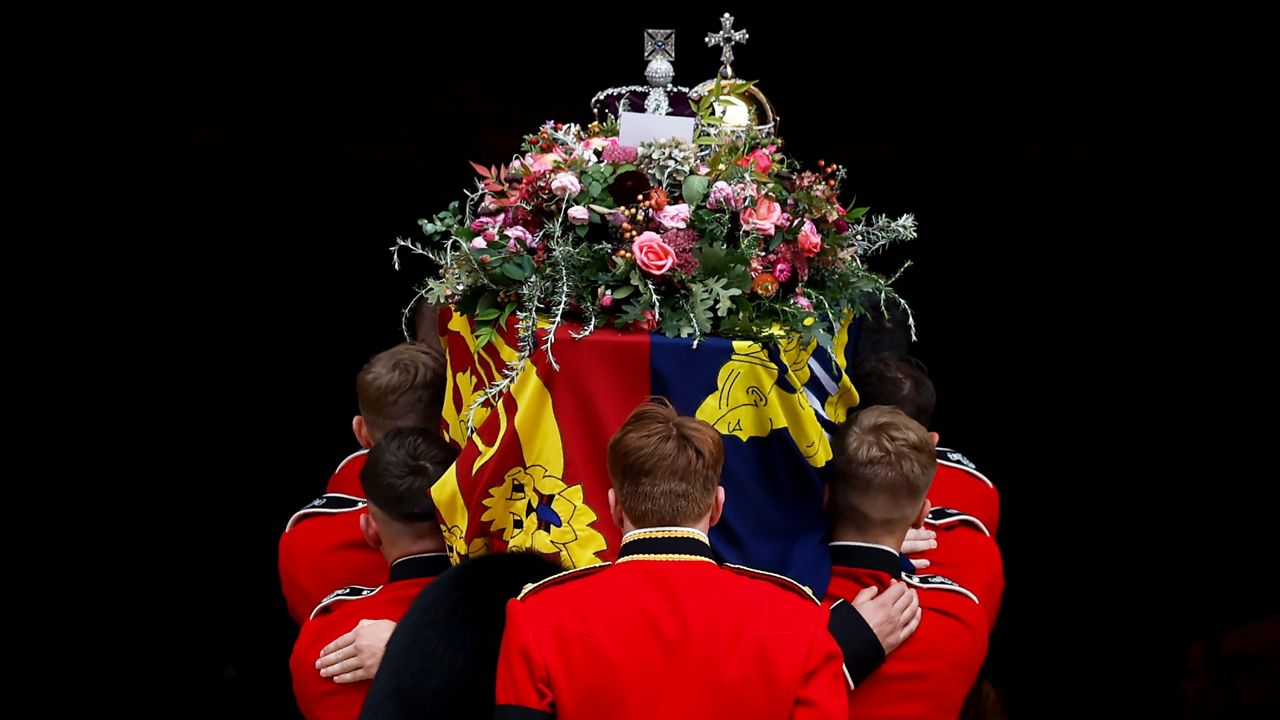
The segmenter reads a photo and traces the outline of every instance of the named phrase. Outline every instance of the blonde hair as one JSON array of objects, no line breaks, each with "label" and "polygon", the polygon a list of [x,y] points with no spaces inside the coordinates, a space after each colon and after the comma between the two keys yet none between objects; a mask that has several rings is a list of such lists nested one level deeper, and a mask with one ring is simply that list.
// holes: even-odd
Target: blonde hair
[{"label": "blonde hair", "polygon": [[913,519],[919,511],[931,485],[936,466],[936,452],[925,428],[896,407],[881,405],[861,410],[841,428],[834,439],[834,466],[830,478],[832,508],[839,522],[863,529],[893,527]]}]

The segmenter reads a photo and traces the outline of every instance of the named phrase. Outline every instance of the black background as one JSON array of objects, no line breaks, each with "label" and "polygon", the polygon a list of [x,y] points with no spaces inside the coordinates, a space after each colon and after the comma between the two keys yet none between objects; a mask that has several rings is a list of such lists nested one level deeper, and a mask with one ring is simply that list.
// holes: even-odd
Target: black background
[{"label": "black background", "polygon": [[[757,79],[778,108],[791,154],[847,164],[857,203],[888,214],[917,213],[921,239],[897,256],[916,259],[899,287],[918,313],[919,345],[940,390],[936,426],[946,444],[965,450],[1001,486],[1008,590],[986,669],[1014,718],[1125,707],[1163,716],[1179,703],[1188,647],[1237,624],[1275,613],[1277,603],[1248,578],[1270,540],[1256,513],[1275,495],[1268,480],[1241,468],[1267,451],[1266,435],[1227,402],[1263,408],[1269,387],[1244,344],[1264,328],[1243,319],[1267,303],[1266,274],[1251,259],[1276,235],[1267,228],[1276,168],[1275,126],[1260,111],[1275,82],[1264,74],[1275,25],[1226,2],[1210,10],[1169,10],[1159,3],[991,11],[972,4],[847,3],[838,11],[781,6],[735,12],[752,39],[737,50],[739,75]],[[642,28],[677,29],[676,82],[690,85],[712,76],[718,55],[700,41],[726,7],[457,6],[447,16],[422,7],[388,10],[351,4],[339,11],[265,3],[246,10],[215,6],[164,9],[30,7],[17,25],[51,76],[17,73],[15,145],[34,152],[33,184],[52,183],[55,200],[98,215],[79,232],[124,234],[125,240],[82,252],[91,267],[101,256],[135,265],[118,304],[111,301],[112,344],[145,337],[161,347],[126,354],[133,381],[154,391],[148,414],[154,452],[176,454],[140,492],[164,512],[202,495],[212,523],[174,524],[200,551],[180,594],[158,604],[199,608],[152,634],[163,669],[198,684],[220,712],[284,717],[293,712],[286,661],[293,633],[278,591],[274,545],[288,515],[316,495],[334,464],[352,450],[353,376],[365,359],[399,340],[399,315],[419,275],[393,271],[388,249],[397,235],[416,236],[416,220],[457,199],[473,175],[465,161],[501,162],[544,120],[589,121],[588,98],[604,86],[643,82]],[[100,307],[92,294],[73,317],[77,324]]]}]

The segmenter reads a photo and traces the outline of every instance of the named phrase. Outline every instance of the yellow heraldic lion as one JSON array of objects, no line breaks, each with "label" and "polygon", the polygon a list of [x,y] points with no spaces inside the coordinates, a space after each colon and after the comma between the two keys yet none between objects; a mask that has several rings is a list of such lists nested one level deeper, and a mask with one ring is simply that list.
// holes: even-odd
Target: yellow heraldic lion
[{"label": "yellow heraldic lion", "polygon": [[[479,451],[469,471],[470,477],[492,476],[496,469],[487,467],[504,442],[519,442],[524,464],[505,470],[501,484],[491,486],[480,521],[487,521],[512,550],[559,554],[562,567],[573,568],[600,562],[596,554],[608,547],[603,535],[590,526],[599,518],[585,502],[582,486],[564,483],[564,451],[549,392],[532,363],[526,365],[507,393],[496,399],[494,408],[479,407],[472,418],[473,427],[490,429],[484,423],[498,424],[491,443],[486,443],[479,432],[467,433],[466,413],[471,404],[517,355],[500,337],[490,342],[501,362],[479,349],[466,316],[455,314],[449,320],[450,338],[465,342],[474,362],[470,367],[456,368],[449,362],[444,415],[449,436],[461,445],[474,444]],[[471,520],[459,482],[456,464],[431,487],[431,495],[442,518],[448,554],[455,564],[467,556],[484,554],[492,549],[490,537],[483,534],[466,542]]]},{"label": "yellow heraldic lion", "polygon": [[[845,372],[844,352],[847,345],[848,325],[846,321],[837,336],[834,349],[839,371],[838,379],[831,378],[831,373],[813,360],[816,340],[802,346],[797,338],[784,339],[779,345],[780,365],[770,358],[767,347],[756,341],[733,341],[733,355],[720,369],[717,376],[717,389],[698,406],[696,417],[709,423],[722,434],[735,436],[744,441],[753,437],[764,437],[777,430],[787,430],[796,446],[811,466],[821,467],[833,457],[829,440],[819,420],[819,413],[834,423],[844,422],[850,408],[858,404],[858,396]],[[786,391],[777,384],[785,372],[786,381],[799,392]],[[812,380],[817,386],[816,390],[808,387]],[[818,393],[827,396],[827,401],[821,401]]]},{"label": "yellow heraldic lion", "polygon": [[505,475],[503,485],[490,489],[490,497],[483,501],[488,508],[481,519],[491,522],[493,529],[502,531],[502,536],[511,551],[532,551],[545,554],[560,554],[562,567],[571,568],[598,563],[595,553],[607,548],[603,536],[589,526],[599,518],[584,500],[582,485],[567,486],[560,478],[550,475],[544,467],[535,465],[523,468],[514,468]]}]

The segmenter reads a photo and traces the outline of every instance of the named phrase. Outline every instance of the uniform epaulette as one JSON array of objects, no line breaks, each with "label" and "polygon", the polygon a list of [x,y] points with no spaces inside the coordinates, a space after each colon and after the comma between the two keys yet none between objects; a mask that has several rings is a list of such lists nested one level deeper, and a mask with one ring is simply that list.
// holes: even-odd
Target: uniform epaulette
[{"label": "uniform epaulette", "polygon": [[947,448],[935,447],[937,461],[941,464],[957,468],[965,471],[981,480],[989,486],[994,488],[994,484],[982,473],[978,470],[975,464],[960,452]]},{"label": "uniform epaulette", "polygon": [[739,574],[769,581],[776,585],[800,594],[811,600],[816,604],[820,604],[819,600],[808,586],[802,584],[786,576],[744,566],[725,563],[721,566]]},{"label": "uniform epaulette", "polygon": [[990,532],[982,521],[972,515],[953,508],[933,508],[927,516],[927,522],[937,525],[947,525],[962,522],[967,522],[975,526],[986,535],[990,537]]},{"label": "uniform epaulette", "polygon": [[382,586],[372,587],[353,585],[340,588],[328,594],[312,611],[310,618],[315,618],[321,611],[338,602],[365,598],[378,592]]},{"label": "uniform epaulette", "polygon": [[586,575],[588,571],[597,570],[612,565],[608,561],[595,564],[584,566],[563,571],[535,583],[528,583],[523,588],[517,599],[522,600],[530,593],[560,583],[569,579]]},{"label": "uniform epaulette", "polygon": [[910,584],[918,587],[949,590],[963,594],[979,604],[980,602],[976,595],[956,582],[943,576],[934,574],[928,575],[915,575],[908,573],[902,573],[902,577]]},{"label": "uniform epaulette", "polygon": [[287,524],[285,532],[289,531],[302,518],[315,514],[330,514],[346,512],[366,508],[367,502],[363,499],[348,495],[337,493],[328,493],[317,498],[293,515]]}]

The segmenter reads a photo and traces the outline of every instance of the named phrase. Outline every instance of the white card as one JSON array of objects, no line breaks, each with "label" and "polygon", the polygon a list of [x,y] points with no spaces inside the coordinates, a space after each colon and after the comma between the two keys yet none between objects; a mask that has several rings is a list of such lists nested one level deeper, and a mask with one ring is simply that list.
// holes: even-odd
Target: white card
[{"label": "white card", "polygon": [[675,137],[683,140],[687,143],[692,143],[696,124],[696,118],[631,112],[620,112],[619,141],[622,145],[634,147],[638,146],[641,142]]}]

